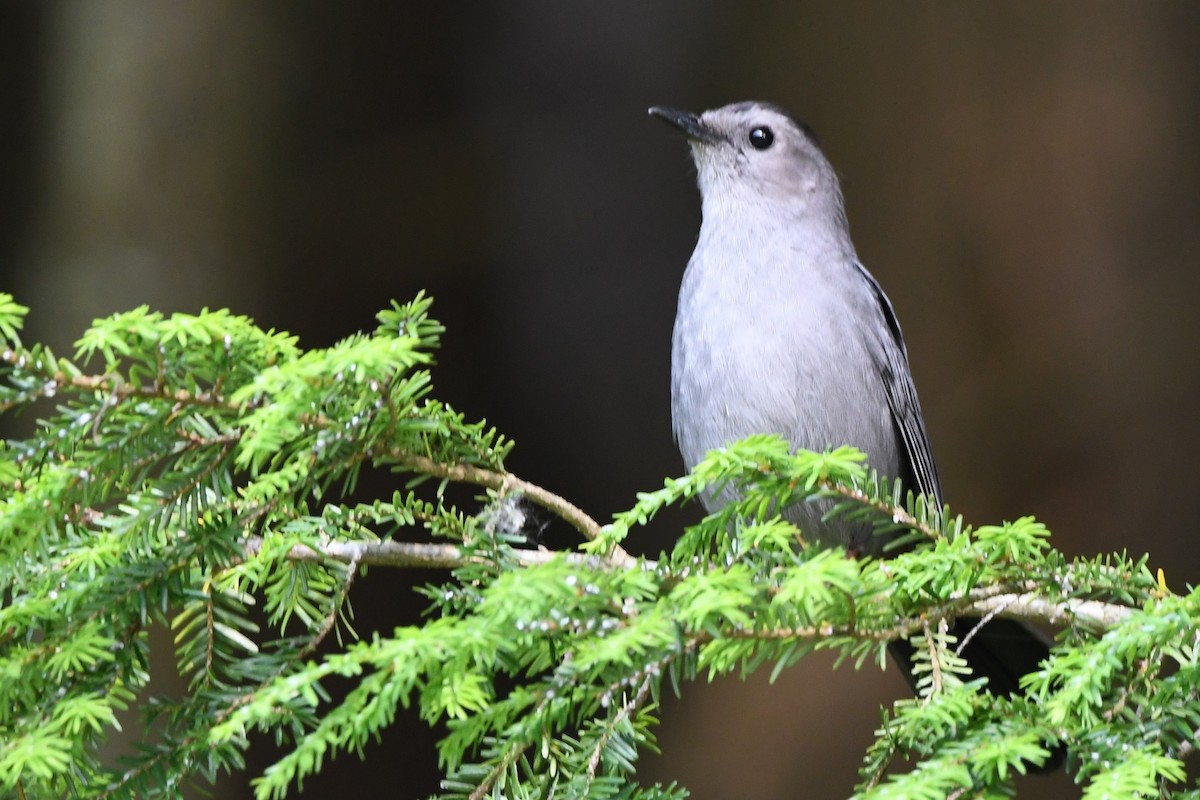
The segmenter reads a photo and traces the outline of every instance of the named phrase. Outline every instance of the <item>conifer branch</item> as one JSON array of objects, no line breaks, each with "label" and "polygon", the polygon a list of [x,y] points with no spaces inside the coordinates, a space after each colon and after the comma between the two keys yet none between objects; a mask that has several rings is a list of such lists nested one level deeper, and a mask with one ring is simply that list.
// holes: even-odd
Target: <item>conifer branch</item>
[{"label": "conifer branch", "polygon": [[1029,591],[1001,594],[981,598],[972,603],[969,610],[974,615],[992,615],[1031,620],[1059,626],[1076,625],[1098,632],[1108,629],[1127,619],[1136,610],[1127,606],[1098,601],[1069,598],[1053,601],[1036,593],[1032,584]]},{"label": "conifer branch", "polygon": [[[423,474],[477,485],[494,490],[503,495],[518,493],[543,508],[552,512],[571,525],[588,540],[596,540],[600,535],[601,527],[597,522],[579,508],[562,497],[512,474],[464,464],[444,464],[422,455],[396,449],[388,450],[388,457]],[[613,545],[612,557],[619,561],[634,562],[633,558],[618,545]]]},{"label": "conifer branch", "polygon": [[[1134,609],[1124,605],[1071,598],[1054,601],[1035,593],[1036,585],[1031,582],[1027,588],[980,587],[954,603],[929,610],[926,618],[948,618],[956,616],[1005,617],[1059,625],[1079,625],[1093,631],[1103,631],[1127,619]],[[455,569],[471,563],[486,563],[481,557],[468,557],[460,546],[440,543],[423,543],[385,540],[381,541],[329,541],[314,549],[301,545],[294,546],[288,555],[291,560],[317,563],[328,560],[372,566],[427,569]],[[835,629],[830,627],[792,628],[731,633],[734,638],[793,639],[814,638],[836,634],[879,641],[904,638],[921,629],[922,620],[905,620],[889,629],[875,631],[848,627]],[[636,559],[626,554],[601,557],[578,553],[539,549],[513,551],[513,557],[522,567],[544,564],[560,556],[570,563],[593,569],[615,570],[636,567],[649,572],[659,569],[657,562],[647,559]],[[255,555],[262,548],[263,538],[255,536],[245,539],[246,555]]]},{"label": "conifer branch", "polygon": [[[160,378],[149,384],[127,382],[118,374],[104,374],[100,375],[82,374],[69,375],[61,371],[44,369],[36,370],[37,364],[31,363],[21,352],[8,347],[0,351],[0,361],[14,367],[37,371],[47,379],[40,392],[48,397],[68,388],[109,394],[106,407],[129,398],[155,399],[164,400],[183,405],[191,405],[236,412],[243,410],[240,406],[231,403],[219,393],[219,385],[209,391],[191,392],[166,386]],[[21,396],[0,405],[0,412],[24,404],[29,399]]]},{"label": "conifer branch", "polygon": [[893,522],[921,533],[927,539],[932,541],[940,537],[940,532],[935,528],[920,521],[897,503],[889,503],[880,498],[874,497],[857,487],[844,485],[830,480],[820,481],[821,488],[831,494],[842,497],[864,506],[870,507],[884,516],[891,518]]},{"label": "conifer branch", "polygon": [[[470,557],[459,545],[440,543],[422,543],[391,540],[375,541],[328,541],[316,549],[301,545],[293,545],[287,557],[294,561],[318,563],[332,561],[367,566],[428,569],[454,569],[473,564],[488,563],[480,556]],[[570,563],[595,569],[612,569],[627,568],[639,563],[643,564],[643,569],[652,570],[656,566],[654,561],[639,561],[631,556],[607,558],[580,553],[556,551],[541,548],[534,550],[513,550],[513,558],[524,567],[547,563],[560,556]],[[254,556],[261,550],[264,543],[262,536],[250,536],[244,540],[244,549],[247,556]]]},{"label": "conifer branch", "polygon": [[[623,796],[638,800],[679,800],[681,788],[637,787],[633,761],[653,744],[651,699],[684,680],[790,666],[819,648],[860,665],[883,657],[885,642],[921,635],[922,698],[898,700],[886,714],[860,776],[860,797],[1006,794],[1023,764],[1044,763],[1047,746],[1067,747],[1074,778],[1118,797],[1166,795],[1188,779],[1181,759],[1194,754],[1200,710],[1200,590],[1176,594],[1140,560],[1120,553],[1071,560],[1054,550],[1045,526],[1030,518],[975,528],[873,476],[858,450],[796,451],[780,437],[753,436],[710,454],[690,475],[667,480],[603,526],[566,499],[504,471],[512,442],[433,397],[429,365],[441,331],[423,295],[379,313],[380,328],[320,349],[300,349],[295,338],[223,311],[165,315],[143,308],[97,321],[76,346],[83,365],[102,360],[92,375],[41,345],[23,347],[17,337],[26,309],[0,292],[0,412],[31,407],[47,414],[26,438],[0,440],[0,598],[0,659],[8,701],[0,707],[0,795],[129,799],[241,768],[254,732],[273,733],[290,748],[254,783],[259,798],[279,800],[336,754],[361,751],[406,706],[447,731],[438,751],[449,770],[443,800],[509,796]],[[1063,627],[1052,657],[1020,684],[1028,695],[1000,702],[957,678],[963,665],[944,635],[951,620],[1020,618]],[[370,566],[454,571],[421,590],[429,603],[427,620],[362,639],[339,637],[358,572]],[[841,514],[887,533],[901,526],[929,542],[882,561],[811,547],[779,513],[785,504],[827,498]],[[611,546],[673,506],[720,485],[738,486],[740,499],[685,530],[656,563]],[[396,492],[363,500],[356,478],[367,465],[487,489],[486,510],[461,510],[443,493]],[[522,548],[525,500],[565,520],[591,543],[569,552]],[[157,696],[145,668],[152,656],[146,627],[167,620],[177,635],[167,647],[190,685],[182,698]],[[119,712],[137,703],[156,738],[115,774],[103,754]],[[429,530],[430,542],[373,539],[373,530],[403,535],[417,525]]]}]

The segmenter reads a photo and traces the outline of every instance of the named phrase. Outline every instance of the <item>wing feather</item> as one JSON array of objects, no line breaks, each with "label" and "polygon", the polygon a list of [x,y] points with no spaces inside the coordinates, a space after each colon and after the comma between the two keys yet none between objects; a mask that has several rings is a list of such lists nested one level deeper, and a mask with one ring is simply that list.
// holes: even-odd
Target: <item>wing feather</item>
[{"label": "wing feather", "polygon": [[940,507],[943,502],[940,481],[911,372],[901,329],[890,301],[876,280],[859,261],[854,261],[858,272],[874,293],[885,328],[882,328],[874,351],[894,424],[908,460],[909,480],[916,484],[909,487],[934,498]]}]

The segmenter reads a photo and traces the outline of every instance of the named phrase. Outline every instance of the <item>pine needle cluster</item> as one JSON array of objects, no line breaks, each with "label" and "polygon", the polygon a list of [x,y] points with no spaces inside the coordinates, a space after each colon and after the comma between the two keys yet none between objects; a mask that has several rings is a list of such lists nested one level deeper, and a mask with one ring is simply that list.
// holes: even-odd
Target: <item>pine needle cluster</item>
[{"label": "pine needle cluster", "polygon": [[[639,785],[637,755],[653,748],[660,697],[699,676],[785,670],[815,650],[835,650],[840,664],[882,666],[889,641],[912,639],[919,694],[888,709],[862,767],[856,798],[997,797],[1011,794],[1014,778],[1062,747],[1086,797],[1200,797],[1183,768],[1200,730],[1200,593],[1173,594],[1142,559],[1116,555],[1070,560],[1051,548],[1047,529],[1032,518],[977,528],[872,473],[854,448],[792,452],[778,437],[753,437],[709,455],[693,472],[637,497],[634,506],[601,526],[569,502],[504,470],[511,442],[432,397],[429,370],[440,332],[424,295],[379,313],[379,327],[326,348],[303,350],[295,339],[224,311],[163,315],[143,308],[97,321],[67,359],[19,339],[26,309],[0,293],[0,411],[37,417],[29,436],[3,440],[0,452],[0,793],[25,798],[145,798],[177,796],[181,786],[241,770],[253,733],[267,732],[283,745],[281,758],[252,782],[261,800],[291,796],[330,759],[359,751],[406,707],[447,731],[439,746],[444,798],[682,798],[684,787]],[[1019,697],[996,698],[957,655],[950,620],[996,615],[1040,620],[1060,630],[1056,648]],[[426,587],[427,621],[360,640],[350,625],[354,579],[370,568],[452,567],[449,581]],[[815,547],[778,513],[787,504],[833,499],[833,513],[860,517],[912,547],[878,560]],[[742,499],[681,533],[673,549],[654,560],[631,558],[621,543],[662,509],[726,482],[740,485]],[[578,551],[553,554],[529,544],[525,519],[530,502],[568,521],[582,536]],[[150,684],[150,630],[159,624],[172,630],[171,656],[188,689],[182,696],[158,695]],[[350,500],[363,467],[395,471],[397,491],[369,502]],[[145,739],[114,762],[103,750],[135,703]],[[451,482],[479,486],[478,503],[460,509],[441,490]]]}]

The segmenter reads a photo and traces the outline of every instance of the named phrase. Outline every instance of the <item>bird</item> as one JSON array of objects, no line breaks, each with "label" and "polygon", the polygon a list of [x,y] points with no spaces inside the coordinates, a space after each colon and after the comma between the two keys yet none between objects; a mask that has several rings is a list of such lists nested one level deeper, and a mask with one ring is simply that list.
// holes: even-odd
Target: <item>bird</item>
[{"label": "bird", "polygon": [[[692,469],[709,451],[754,434],[779,434],[793,447],[819,451],[846,443],[862,450],[877,473],[898,479],[942,507],[943,493],[895,309],[880,285],[859,259],[851,239],[840,182],[813,131],[780,107],[749,100],[698,113],[655,105],[648,112],[682,132],[690,146],[701,197],[702,223],[682,280],[672,338],[671,401],[673,432],[687,469]],[[1020,677],[1037,669],[1049,653],[1049,638],[1021,620],[958,618],[952,628],[975,675],[987,677],[989,692],[1006,696],[1020,693]],[[785,508],[783,515],[824,546],[842,546],[852,553],[880,556],[887,537],[875,536],[870,522],[823,517],[829,506],[804,502]],[[902,639],[889,646],[911,687],[917,688],[911,672],[912,645]],[[727,485],[700,498],[711,513],[737,497],[737,487]],[[1047,764],[1057,767],[1057,754]]]}]

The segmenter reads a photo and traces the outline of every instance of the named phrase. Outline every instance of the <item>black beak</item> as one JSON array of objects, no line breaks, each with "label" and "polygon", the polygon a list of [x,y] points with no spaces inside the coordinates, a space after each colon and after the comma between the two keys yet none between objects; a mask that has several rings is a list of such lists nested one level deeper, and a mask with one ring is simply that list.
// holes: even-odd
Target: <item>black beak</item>
[{"label": "black beak", "polygon": [[691,112],[665,107],[655,106],[648,109],[649,114],[660,118],[682,131],[689,140],[711,143],[723,140],[723,136],[703,123],[699,116]]}]

